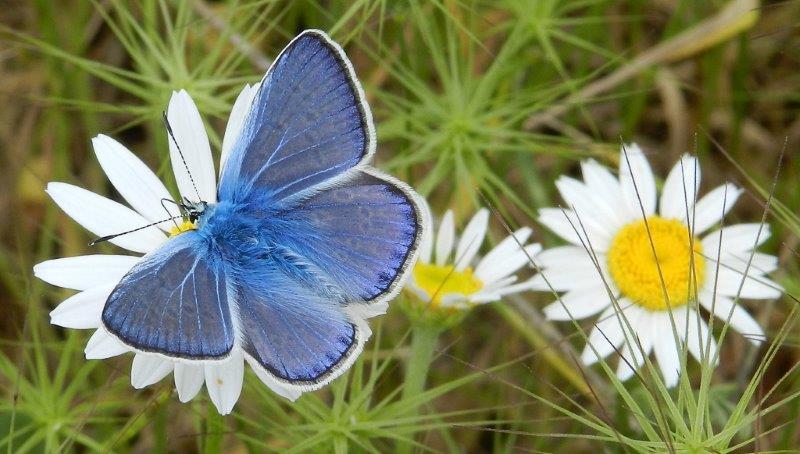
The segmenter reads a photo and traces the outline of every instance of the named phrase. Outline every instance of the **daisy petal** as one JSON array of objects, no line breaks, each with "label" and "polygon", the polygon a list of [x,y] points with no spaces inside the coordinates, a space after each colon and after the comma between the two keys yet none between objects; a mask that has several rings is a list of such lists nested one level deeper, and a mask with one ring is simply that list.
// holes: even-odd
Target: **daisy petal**
[{"label": "daisy petal", "polygon": [[698,201],[695,210],[695,219],[693,225],[695,234],[699,234],[707,230],[719,222],[731,209],[743,191],[732,184],[726,184],[711,191]]},{"label": "daisy petal", "polygon": [[497,295],[501,297],[515,293],[519,293],[530,290],[531,285],[531,281],[529,279],[528,281],[512,285],[503,286],[496,289],[494,291]]},{"label": "daisy petal", "polygon": [[[166,218],[179,216],[180,212],[174,204],[162,203],[162,199],[172,200],[171,196],[164,185],[152,171],[138,158],[121,144],[105,135],[99,135],[92,140],[94,150],[100,164],[108,178],[120,194],[128,203],[131,207],[151,222],[157,222]],[[169,230],[170,220],[159,225],[162,229]]]},{"label": "daisy petal", "polygon": [[199,364],[192,364],[176,362],[174,366],[174,380],[179,399],[183,403],[191,401],[199,392],[205,380],[204,367]]},{"label": "daisy petal", "polygon": [[363,320],[386,314],[388,307],[388,301],[381,301],[383,302],[365,304],[359,303],[350,303],[347,307],[348,314]]},{"label": "daisy petal", "polygon": [[[483,289],[469,297],[469,302],[479,304],[490,302],[497,301],[508,295],[516,293],[520,293],[531,290],[531,282],[529,279],[528,281],[512,285],[502,284],[504,285],[496,285],[489,289]],[[507,282],[505,278],[502,282]]]},{"label": "daisy petal", "polygon": [[606,294],[606,285],[611,288],[614,294],[618,293],[609,276],[604,255],[598,254],[597,258],[599,263],[595,264],[589,257],[587,252],[578,247],[570,246],[565,246],[545,250],[536,256],[535,261],[541,267],[540,272],[532,280],[532,290],[561,291],[566,291],[578,288],[590,288],[595,289],[602,294]]},{"label": "daisy petal", "polygon": [[440,304],[444,307],[448,307],[467,308],[470,301],[465,295],[456,293],[451,293],[440,296],[441,302]]},{"label": "daisy petal", "polygon": [[68,328],[81,329],[97,328],[101,326],[101,314],[106,301],[116,285],[115,283],[95,287],[81,292],[70,297],[57,306],[50,314],[52,324]]},{"label": "daisy petal", "polygon": [[152,355],[137,353],[134,357],[132,364],[131,375],[131,383],[134,388],[140,389],[158,382],[168,375],[173,369],[173,361],[165,359]]},{"label": "daisy petal", "polygon": [[624,218],[620,217],[604,199],[604,194],[593,193],[586,185],[570,177],[562,176],[557,180],[556,185],[562,197],[568,205],[578,216],[583,226],[591,226],[593,230],[597,231],[610,238],[625,222]]},{"label": "daisy petal", "polygon": [[582,362],[586,365],[590,365],[596,363],[600,358],[604,358],[613,353],[622,344],[625,339],[622,323],[624,323],[621,317],[616,314],[616,309],[612,306],[602,312],[589,335],[587,344],[583,351],[581,356]]},{"label": "daisy petal", "polygon": [[274,392],[291,401],[295,401],[303,393],[300,390],[287,387],[281,384],[270,375],[263,371],[263,368],[250,358],[246,357],[248,363],[251,367],[257,377],[270,389]]},{"label": "daisy petal", "polygon": [[496,292],[488,291],[483,291],[469,296],[469,303],[476,304],[483,304],[498,301],[502,299],[502,295]]},{"label": "daisy petal", "polygon": [[628,212],[640,220],[642,216],[642,209],[647,216],[655,213],[657,195],[655,181],[651,168],[644,153],[638,145],[634,143],[627,145],[623,145],[620,157],[619,175],[622,192],[628,208]]},{"label": "daisy petal", "polygon": [[130,351],[130,349],[116,338],[110,334],[102,327],[96,330],[87,343],[84,351],[86,359],[105,359],[116,356]]},{"label": "daisy petal", "polygon": [[532,233],[532,229],[527,227],[523,227],[507,237],[483,257],[475,269],[475,276],[486,283],[485,275],[491,272],[492,269],[501,264],[507,256],[521,250],[521,244],[523,246]]},{"label": "daisy petal", "polygon": [[407,290],[411,291],[420,301],[427,302],[431,300],[433,296],[429,294],[423,289],[417,285],[414,281],[413,276],[411,276],[405,288]]},{"label": "daisy petal", "polygon": [[632,377],[645,363],[645,359],[649,354],[653,347],[653,319],[651,314],[642,310],[637,318],[629,321],[634,334],[628,338],[623,347],[619,364],[618,365],[617,376],[621,381],[625,381]]},{"label": "daisy petal", "polygon": [[49,260],[35,265],[33,270],[36,277],[53,285],[76,290],[86,290],[103,284],[116,283],[139,261],[141,257],[118,255],[86,255]]},{"label": "daisy petal", "polygon": [[585,222],[583,217],[577,216],[575,212],[571,210],[566,210],[559,208],[544,208],[539,210],[538,221],[554,233],[572,244],[583,247],[590,248],[596,252],[605,252],[610,245],[611,237],[605,232],[596,228],[594,223]]},{"label": "daisy petal", "polygon": [[216,202],[216,180],[210,147],[206,131],[198,110],[193,100],[185,90],[172,93],[167,110],[167,118],[175,138],[168,137],[172,167],[182,196],[193,201],[203,201],[211,203]]},{"label": "daisy petal", "polygon": [[567,291],[579,288],[585,288],[602,289],[604,293],[606,283],[610,286],[612,284],[609,279],[599,272],[595,268],[581,265],[577,265],[571,269],[545,269],[531,279],[530,284],[531,290],[548,291]]},{"label": "daisy petal", "polygon": [[717,293],[722,295],[741,298],[752,299],[772,299],[780,297],[783,293],[783,289],[780,285],[765,277],[751,274],[745,278],[744,274],[734,270],[722,267],[720,267],[714,272],[717,273],[716,282],[713,277],[709,277],[707,285],[712,291],[715,284]]},{"label": "daisy petal", "polygon": [[552,232],[567,241],[575,245],[582,245],[582,240],[578,233],[577,221],[573,212],[559,208],[541,208],[538,213],[538,221]]},{"label": "daisy petal", "polygon": [[[89,231],[100,237],[129,231],[151,223],[139,214],[128,208],[118,203],[87,190],[66,183],[50,182],[46,191],[60,208],[69,216]],[[166,236],[156,227],[150,227],[113,238],[110,242],[124,248],[135,252],[146,253],[155,249],[164,242]]]},{"label": "daisy petal", "polygon": [[476,213],[465,228],[456,249],[456,254],[454,258],[456,264],[455,269],[458,271],[462,271],[470,265],[481,246],[484,240],[488,226],[489,212],[487,209],[483,208]]},{"label": "daisy petal", "polygon": [[608,307],[611,303],[605,290],[601,288],[582,288],[572,290],[561,296],[559,301],[552,303],[544,308],[543,311],[548,320],[567,321],[573,319],[583,319],[594,315]]},{"label": "daisy petal", "polygon": [[678,382],[681,366],[677,342],[675,338],[672,334],[671,325],[668,314],[663,314],[667,317],[665,321],[661,315],[659,315],[662,319],[658,322],[659,326],[664,326],[669,327],[669,334],[662,333],[654,342],[654,350],[659,368],[664,379],[665,386],[669,388],[674,387]]},{"label": "daisy petal", "polygon": [[443,217],[439,228],[435,247],[436,265],[441,266],[445,265],[452,251],[453,245],[455,241],[455,233],[454,216],[452,210],[448,210]]},{"label": "daisy petal", "polygon": [[210,397],[212,401],[221,415],[229,414],[232,410],[240,395],[242,389],[244,368],[244,363],[243,358],[240,352],[235,352],[231,354],[229,359],[223,362],[204,365],[206,386]]},{"label": "daisy petal", "polygon": [[515,274],[511,276],[508,276],[495,281],[490,284],[484,285],[476,294],[483,292],[492,292],[497,291],[510,285],[516,282],[518,278]]},{"label": "daisy petal", "polygon": [[690,354],[698,361],[702,362],[702,358],[706,357],[706,351],[708,351],[708,360],[716,358],[715,365],[718,361],[717,352],[717,344],[713,336],[710,336],[708,326],[705,321],[701,318],[698,312],[692,309],[688,309],[684,312],[675,311],[675,319],[677,331],[685,333],[685,345]]},{"label": "daisy petal", "polygon": [[771,236],[771,230],[769,224],[763,224],[752,223],[748,224],[740,224],[728,226],[708,234],[702,239],[703,251],[708,257],[715,258],[719,249],[720,239],[722,242],[722,251],[731,253],[744,252],[750,251],[764,243]]},{"label": "daisy petal", "polygon": [[428,203],[422,198],[421,208],[421,212],[423,220],[423,224],[428,227],[423,230],[422,237],[420,241],[419,250],[419,261],[422,263],[431,263],[432,258],[434,230],[433,227],[433,218]]},{"label": "daisy petal", "polygon": [[514,293],[526,291],[530,290],[530,281],[524,282],[519,284],[513,285],[517,280],[517,276],[508,276],[483,287],[479,291],[468,296],[469,302],[479,304],[496,301],[502,298],[502,296]]},{"label": "daisy petal", "polygon": [[257,83],[252,86],[248,84],[244,86],[234,103],[228,120],[222,143],[220,161],[220,167],[219,172],[221,176],[226,161],[238,138],[250,109],[253,100],[261,84]]},{"label": "daisy petal", "polygon": [[582,175],[588,189],[591,193],[600,196],[604,202],[610,207],[613,219],[621,225],[631,220],[625,214],[627,210],[623,199],[619,180],[604,166],[592,159],[581,162]]},{"label": "daisy petal", "polygon": [[[778,257],[758,252],[732,253],[727,253],[723,252],[720,261],[723,267],[731,268],[743,274],[746,270],[749,275],[769,274],[778,268]],[[708,266],[715,269],[717,265],[715,260],[707,259]]]},{"label": "daisy petal", "polygon": [[481,268],[481,264],[486,260],[481,261],[476,269],[475,276],[482,281],[485,285],[489,285],[516,272],[521,268],[530,263],[531,259],[542,249],[540,244],[531,244],[521,250],[513,251],[504,257],[497,257],[497,260],[491,268],[487,267]]},{"label": "daisy petal", "polygon": [[708,310],[723,322],[728,322],[731,328],[737,331],[755,345],[759,345],[766,340],[765,334],[763,330],[756,320],[743,308],[731,299],[720,295],[707,294],[700,296],[700,303]]},{"label": "daisy petal", "polygon": [[683,220],[687,219],[687,213],[691,216],[696,201],[701,179],[701,170],[697,158],[688,154],[684,154],[671,170],[664,184],[660,201],[659,210],[662,217],[669,218],[679,219]]},{"label": "daisy petal", "polygon": [[596,269],[589,252],[578,246],[560,246],[558,247],[550,248],[543,251],[536,256],[535,260],[538,265],[546,269],[556,269],[558,270],[572,268],[577,265],[585,268]]}]

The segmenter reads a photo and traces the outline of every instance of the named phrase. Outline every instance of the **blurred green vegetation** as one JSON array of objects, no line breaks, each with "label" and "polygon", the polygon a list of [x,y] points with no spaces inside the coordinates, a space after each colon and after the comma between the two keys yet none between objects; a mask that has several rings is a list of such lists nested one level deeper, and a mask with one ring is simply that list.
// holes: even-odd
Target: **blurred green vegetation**
[{"label": "blurred green vegetation", "polygon": [[[800,101],[800,2],[644,0],[328,0],[146,0],[6,1],[0,11],[0,292],[4,314],[0,322],[0,446],[10,452],[96,451],[159,452],[212,449],[209,431],[222,429],[225,451],[390,451],[394,450],[492,452],[584,452],[600,449],[623,452],[793,450],[800,445],[797,352],[800,333],[794,323],[798,280]],[[738,334],[726,335],[719,367],[690,364],[678,390],[665,390],[654,375],[620,385],[607,365],[584,369],[571,356],[583,341],[571,326],[548,324],[536,312],[553,297],[531,294],[476,309],[438,339],[424,392],[403,394],[403,372],[410,350],[409,322],[396,307],[372,323],[376,334],[353,370],[324,390],[306,395],[292,405],[269,391],[249,373],[235,414],[219,422],[204,419],[210,402],[202,394],[189,405],[177,402],[170,379],[138,392],[129,386],[129,356],[101,362],[82,358],[87,333],[49,326],[47,312],[69,294],[31,278],[32,265],[47,258],[87,253],[88,234],[58,211],[42,191],[47,181],[66,181],[117,198],[93,157],[89,139],[99,133],[109,133],[131,148],[174,188],[161,116],[173,89],[187,88],[200,107],[216,151],[231,103],[243,84],[258,81],[273,57],[300,29],[323,28],[344,46],[353,61],[375,114],[379,137],[377,165],[410,183],[428,198],[436,214],[453,207],[460,222],[489,202],[511,227],[534,225],[537,241],[553,246],[558,240],[534,224],[536,208],[560,204],[553,181],[560,174],[577,174],[579,159],[590,157],[615,166],[620,142],[638,141],[661,176],[684,151],[699,155],[703,168],[703,189],[731,180],[747,189],[731,217],[757,223],[769,199],[774,234],[764,250],[781,258],[777,278],[789,294],[780,301],[745,305],[767,331],[772,345],[756,351]],[[490,237],[498,239],[508,234],[495,219]],[[772,185],[782,151],[786,151],[773,194]]]}]

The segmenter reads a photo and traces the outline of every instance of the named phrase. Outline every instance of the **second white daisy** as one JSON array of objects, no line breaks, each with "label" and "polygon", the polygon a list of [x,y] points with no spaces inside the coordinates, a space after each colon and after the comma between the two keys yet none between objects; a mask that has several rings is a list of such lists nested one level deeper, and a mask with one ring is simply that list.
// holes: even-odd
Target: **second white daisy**
[{"label": "second white daisy", "polygon": [[752,251],[770,236],[769,226],[757,224],[733,225],[699,236],[719,223],[743,191],[732,184],[721,185],[697,201],[700,171],[696,158],[686,155],[669,173],[659,200],[652,171],[642,150],[634,144],[622,148],[618,178],[592,159],[582,163],[583,181],[561,176],[556,184],[569,209],[547,208],[540,210],[539,221],[572,245],[544,250],[536,259],[542,270],[533,283],[535,290],[564,292],[558,300],[545,308],[546,317],[553,320],[580,319],[600,314],[581,358],[589,365],[619,349],[625,360],[619,363],[617,374],[623,380],[631,377],[642,364],[652,350],[668,387],[676,385],[681,367],[675,333],[693,357],[700,359],[706,346],[714,359],[717,347],[706,323],[696,309],[694,301],[755,343],[764,339],[764,332],[757,322],[734,301],[738,298],[771,299],[781,296],[782,288],[764,276],[777,268],[777,257]]},{"label": "second white daisy", "polygon": [[[529,228],[523,227],[502,241],[482,258],[478,259],[478,253],[486,237],[490,212],[484,208],[478,211],[467,224],[457,242],[453,210],[448,210],[443,217],[434,238],[434,229],[429,229],[420,246],[420,255],[406,288],[413,292],[419,299],[435,308],[447,308],[466,309],[473,305],[500,300],[503,296],[529,289],[530,281],[516,284],[518,277],[514,274],[525,266],[541,249],[540,244],[529,244],[523,247],[533,231]],[[431,218],[430,209],[425,206],[426,217]]]}]

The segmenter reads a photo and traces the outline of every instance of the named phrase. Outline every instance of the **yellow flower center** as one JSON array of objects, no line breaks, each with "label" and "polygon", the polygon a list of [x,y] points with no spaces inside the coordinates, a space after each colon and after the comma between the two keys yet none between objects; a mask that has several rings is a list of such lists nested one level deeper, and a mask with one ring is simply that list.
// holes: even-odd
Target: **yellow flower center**
[{"label": "yellow flower center", "polygon": [[702,246],[697,238],[692,239],[687,228],[682,221],[652,216],[647,219],[647,224],[643,219],[624,226],[613,239],[607,257],[611,276],[623,295],[636,304],[653,311],[684,306],[704,282],[706,262],[702,255]]},{"label": "yellow flower center", "polygon": [[169,230],[170,237],[173,237],[181,233],[191,230],[195,230],[196,228],[195,224],[189,221],[183,221],[180,225],[174,226]]},{"label": "yellow flower center", "polygon": [[473,275],[473,269],[467,268],[462,271],[456,271],[453,265],[440,266],[418,262],[414,268],[413,273],[414,281],[416,285],[427,293],[431,298],[431,305],[435,307],[441,303],[443,297],[450,294],[458,294],[466,296],[476,293],[483,287],[483,283]]}]

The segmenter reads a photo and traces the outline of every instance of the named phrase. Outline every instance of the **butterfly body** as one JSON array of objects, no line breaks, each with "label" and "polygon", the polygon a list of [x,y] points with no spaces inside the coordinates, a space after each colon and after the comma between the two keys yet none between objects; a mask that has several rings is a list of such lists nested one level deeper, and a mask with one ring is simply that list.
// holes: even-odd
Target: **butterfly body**
[{"label": "butterfly body", "polygon": [[183,361],[226,361],[233,352],[241,352],[253,367],[285,386],[314,390],[336,377],[350,365],[371,333],[363,319],[385,310],[385,303],[399,291],[422,234],[422,220],[415,193],[402,183],[371,168],[368,163],[375,148],[375,135],[369,110],[353,69],[341,48],[320,31],[306,31],[289,44],[262,81],[235,145],[223,165],[215,200],[190,200],[188,213],[197,228],[176,235],[133,267],[114,288],[102,311],[102,323],[109,332],[136,351]]}]

